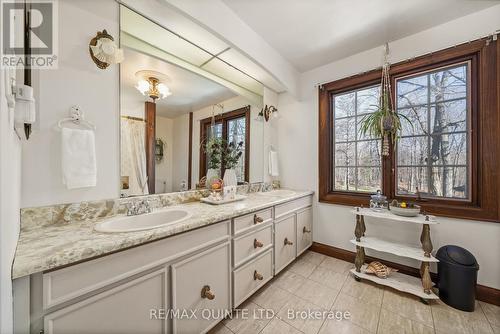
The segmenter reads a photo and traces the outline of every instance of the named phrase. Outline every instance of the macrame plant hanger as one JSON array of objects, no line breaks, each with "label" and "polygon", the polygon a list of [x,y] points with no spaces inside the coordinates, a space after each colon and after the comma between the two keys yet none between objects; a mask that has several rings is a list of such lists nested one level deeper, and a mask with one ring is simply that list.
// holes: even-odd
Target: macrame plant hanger
[{"label": "macrame plant hanger", "polygon": [[[381,109],[386,110],[390,113],[394,113],[392,105],[392,96],[390,79],[389,74],[390,67],[389,56],[389,46],[388,43],[385,44],[384,61],[382,68],[382,74],[380,92],[380,97],[379,104]],[[381,127],[383,129],[382,148],[382,156],[389,156],[390,144],[390,140],[394,141],[394,125],[392,119],[389,117],[382,117],[381,122],[382,122]]]},{"label": "macrame plant hanger", "polygon": [[210,129],[209,138],[213,138],[215,129],[215,105],[213,105],[212,108],[212,113]]},{"label": "macrame plant hanger", "polygon": [[216,116],[215,109],[217,107],[221,109],[220,115],[221,113],[221,116],[224,112],[224,105],[222,104],[215,104],[213,105],[212,106],[212,110],[211,123],[209,135],[209,138],[213,137],[215,134],[215,120]]}]

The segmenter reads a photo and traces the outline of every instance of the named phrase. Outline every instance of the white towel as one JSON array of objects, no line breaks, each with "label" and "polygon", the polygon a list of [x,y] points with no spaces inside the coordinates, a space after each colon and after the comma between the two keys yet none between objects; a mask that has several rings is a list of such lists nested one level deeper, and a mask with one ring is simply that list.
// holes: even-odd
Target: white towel
[{"label": "white towel", "polygon": [[279,176],[278,156],[278,152],[277,152],[272,149],[270,149],[269,154],[269,175],[275,177]]},{"label": "white towel", "polygon": [[62,143],[62,164],[63,182],[69,190],[70,189],[96,186],[96,176],[97,170],[96,166],[95,143],[95,136],[92,130],[77,129],[63,128],[61,137]]}]

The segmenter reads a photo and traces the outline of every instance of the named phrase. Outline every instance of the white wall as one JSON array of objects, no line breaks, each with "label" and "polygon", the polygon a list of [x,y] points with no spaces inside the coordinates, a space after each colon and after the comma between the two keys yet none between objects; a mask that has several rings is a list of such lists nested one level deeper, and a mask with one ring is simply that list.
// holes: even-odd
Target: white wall
[{"label": "white wall", "polygon": [[[301,100],[295,99],[291,94],[285,93],[279,95],[279,108],[282,118],[279,122],[278,134],[280,147],[280,157],[283,185],[293,188],[318,190],[318,104],[316,83],[336,80],[357,73],[381,66],[382,46],[306,72],[301,75]],[[431,234],[435,250],[446,244],[455,244],[467,248],[475,255],[481,267],[478,278],[480,284],[500,289],[500,263],[497,258],[500,253],[500,224],[464,220],[440,218],[441,224],[431,228]],[[392,63],[412,57],[447,47],[490,34],[500,27],[500,5],[490,8],[390,43]],[[354,218],[349,212],[349,206],[322,204],[316,202],[314,206],[314,241],[354,251],[354,246],[348,241],[353,238]],[[373,236],[378,236],[418,244],[420,232],[417,226],[391,224],[369,220],[367,224],[367,233]],[[384,254],[368,252],[385,259],[416,266],[417,262],[407,261]]]},{"label": "white wall", "polygon": [[[264,139],[263,142],[263,182],[270,182],[274,179],[280,180],[280,177],[271,177],[269,174],[269,152],[272,146],[277,151],[279,147],[278,136],[278,127],[281,120],[277,119],[271,118],[271,120],[263,124]],[[263,104],[265,105],[278,107],[278,94],[272,90],[264,86]],[[278,151],[278,160],[280,160],[280,154]]]},{"label": "white wall", "polygon": [[[59,0],[59,68],[55,70],[41,70],[34,74],[39,78],[32,83],[38,88],[37,98],[39,103],[39,128],[27,143],[23,144],[22,169],[22,192],[21,207],[28,207],[60,203],[115,198],[119,196],[119,85],[118,66],[114,65],[105,70],[98,69],[89,56],[88,43],[98,30],[105,29],[117,39],[119,30],[118,5],[114,0]],[[87,119],[96,125],[97,187],[67,190],[62,183],[60,145],[60,132],[56,131],[55,126],[59,119],[67,116],[71,105],[80,105]]]},{"label": "white wall", "polygon": [[11,268],[18,237],[20,216],[19,218],[21,179],[21,146],[18,138],[14,131],[13,120],[13,111],[8,109],[5,94],[5,85],[4,77],[6,74],[6,70],[0,70],[0,186],[1,184],[0,193],[0,333],[11,333],[13,324],[12,295]]},{"label": "white wall", "polygon": [[173,156],[173,148],[174,144],[173,139],[173,120],[165,117],[156,116],[156,138],[162,139],[164,143],[163,160],[155,163],[155,192],[158,193],[172,192],[173,184],[172,176],[173,160],[175,156]]},{"label": "white wall", "polygon": [[[172,168],[172,191],[180,191],[182,182],[185,182],[187,187],[188,180],[189,138],[189,114],[184,114],[173,119],[173,142],[172,157],[175,157]],[[193,183],[192,188],[196,185]]]}]

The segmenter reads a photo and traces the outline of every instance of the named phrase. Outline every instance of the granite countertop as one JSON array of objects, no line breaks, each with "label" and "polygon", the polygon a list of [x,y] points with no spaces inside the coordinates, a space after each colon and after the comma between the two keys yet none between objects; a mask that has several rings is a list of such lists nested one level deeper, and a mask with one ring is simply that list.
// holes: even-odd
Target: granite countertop
[{"label": "granite countertop", "polygon": [[176,208],[183,208],[190,211],[193,215],[188,219],[172,225],[143,231],[116,233],[102,233],[94,230],[94,226],[104,218],[87,221],[71,221],[59,224],[45,225],[35,228],[21,230],[12,269],[12,279],[64,266],[134,246],[161,239],[248,213],[312,194],[312,191],[296,191],[293,195],[285,196],[265,196],[255,193],[249,194],[245,200],[221,205],[213,205],[196,202],[175,205]]}]

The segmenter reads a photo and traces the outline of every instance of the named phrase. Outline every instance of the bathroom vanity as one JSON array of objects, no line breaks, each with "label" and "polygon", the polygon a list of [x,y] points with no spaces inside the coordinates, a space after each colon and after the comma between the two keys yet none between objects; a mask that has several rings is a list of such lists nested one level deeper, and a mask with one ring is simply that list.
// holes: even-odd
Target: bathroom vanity
[{"label": "bathroom vanity", "polygon": [[[53,259],[35,259],[36,255],[23,256],[24,238],[22,231],[13,271],[14,279],[16,318],[15,323],[17,332],[46,333],[203,333],[209,330],[277,274],[312,244],[312,192],[295,192],[286,196],[274,196],[270,193],[249,194],[247,199],[238,203],[214,206],[197,202],[178,205],[193,213],[192,217],[173,226],[131,233],[103,233],[95,231],[95,221],[60,227],[49,226],[41,227],[52,236],[45,241],[53,244],[56,236],[63,237],[65,233],[80,234],[93,249],[86,252],[75,248],[78,242],[66,244],[65,249],[54,247]],[[107,247],[109,239],[120,240],[127,242],[114,243],[116,249],[105,249],[102,254],[95,256],[100,246]],[[44,253],[43,241],[37,241]]]}]

